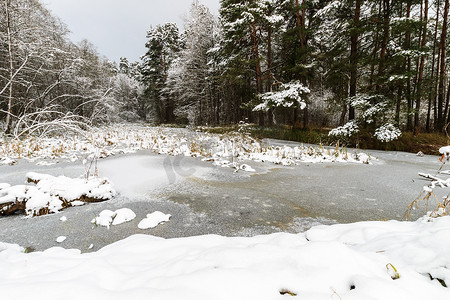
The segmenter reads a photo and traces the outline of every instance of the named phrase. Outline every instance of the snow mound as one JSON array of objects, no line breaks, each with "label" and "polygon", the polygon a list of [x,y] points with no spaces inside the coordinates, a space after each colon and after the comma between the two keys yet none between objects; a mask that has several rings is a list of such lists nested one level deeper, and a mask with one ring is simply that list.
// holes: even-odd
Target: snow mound
[{"label": "snow mound", "polygon": [[[89,254],[82,254],[78,251],[53,248],[43,252],[24,253],[19,249],[11,247],[0,253],[0,271],[0,289],[4,299],[16,299],[18,290],[22,299],[108,299],[117,300],[125,298],[162,300],[173,299],[194,299],[198,300],[227,299],[243,300],[252,299],[264,300],[283,299],[295,295],[300,299],[372,299],[445,300],[450,299],[450,290],[443,287],[439,281],[449,284],[450,256],[450,217],[443,217],[431,221],[423,219],[413,223],[392,221],[386,222],[366,222],[350,224],[314,227],[306,233],[296,234],[280,233],[249,238],[237,237],[230,238],[212,235],[173,239],[166,239],[145,235],[135,235]],[[78,293],[67,293],[69,288]],[[35,293],[44,289],[46,293]]]},{"label": "snow mound", "polygon": [[33,183],[36,185],[22,185],[10,186],[3,184],[0,189],[0,215],[9,215],[19,211],[23,211],[29,216],[38,216],[56,212],[64,208],[76,205],[80,202],[96,202],[109,200],[116,194],[110,182],[106,178],[92,177],[88,179],[78,178],[73,179],[63,176],[56,177],[49,175],[29,172],[27,175],[29,183]]},{"label": "snow mound", "polygon": [[168,222],[171,217],[171,215],[169,214],[165,214],[159,211],[157,211],[150,214],[147,214],[146,218],[145,218],[139,222],[138,227],[140,229],[146,229],[153,228],[162,223],[167,222]]},{"label": "snow mound", "polygon": [[104,211],[100,212],[99,216],[96,217],[90,222],[98,226],[103,226],[109,228],[115,216],[115,212],[114,212],[110,210],[102,210]]},{"label": "snow mound", "polygon": [[104,210],[100,212],[99,216],[94,218],[91,222],[97,225],[102,226],[109,228],[111,224],[112,225],[119,225],[132,220],[136,218],[136,214],[130,209],[126,208],[122,208],[115,211],[108,210]]},{"label": "snow mound", "polygon": [[112,225],[119,225],[130,221],[136,218],[136,214],[130,209],[126,208],[122,208],[115,211],[116,215],[112,223]]}]

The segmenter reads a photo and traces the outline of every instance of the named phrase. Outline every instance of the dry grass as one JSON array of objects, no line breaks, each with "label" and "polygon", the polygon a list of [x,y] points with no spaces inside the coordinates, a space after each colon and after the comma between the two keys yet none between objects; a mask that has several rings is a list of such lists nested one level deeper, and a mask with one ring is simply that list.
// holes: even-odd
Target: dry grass
[{"label": "dry grass", "polygon": [[448,215],[450,208],[450,193],[443,197],[442,198],[442,202],[434,192],[435,187],[445,188],[446,184],[440,179],[436,177],[439,173],[440,174],[447,162],[450,161],[450,157],[443,154],[440,160],[442,164],[434,176],[427,174],[423,174],[419,173],[419,176],[421,176],[431,180],[430,184],[424,188],[418,197],[411,203],[407,206],[406,219],[409,220],[411,216],[412,211],[418,209],[420,204],[424,202],[426,203],[426,208],[425,212],[427,213],[430,206],[430,201],[435,202],[432,200],[435,200],[436,205],[434,210],[428,215],[431,217],[436,217],[446,215]]}]

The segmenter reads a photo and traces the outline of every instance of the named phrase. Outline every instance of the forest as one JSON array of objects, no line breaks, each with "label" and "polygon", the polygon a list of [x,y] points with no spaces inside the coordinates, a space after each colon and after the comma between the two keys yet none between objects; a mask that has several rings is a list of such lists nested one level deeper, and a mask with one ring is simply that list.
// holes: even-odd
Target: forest
[{"label": "forest", "polygon": [[182,30],[173,22],[150,27],[147,33],[146,51],[138,62],[129,62],[127,57],[113,63],[101,55],[88,40],[74,44],[68,37],[69,28],[38,0],[3,0],[0,9],[0,117],[5,133],[18,137],[25,135],[46,133],[61,129],[76,130],[86,125],[122,122],[146,122],[154,124],[227,125],[242,121],[267,126],[283,124],[306,128],[311,127],[330,128],[330,135],[349,136],[360,130],[372,131],[378,139],[388,141],[396,138],[402,132],[443,132],[450,119],[450,83],[447,76],[447,35],[449,0],[336,0],[328,1],[306,0],[221,0],[218,17],[198,1],[194,0]]}]

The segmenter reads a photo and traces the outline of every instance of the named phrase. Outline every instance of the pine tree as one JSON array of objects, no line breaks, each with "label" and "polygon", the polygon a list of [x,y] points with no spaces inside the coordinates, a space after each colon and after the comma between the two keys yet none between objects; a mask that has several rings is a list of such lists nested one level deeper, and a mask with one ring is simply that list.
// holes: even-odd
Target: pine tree
[{"label": "pine tree", "polygon": [[166,84],[168,75],[168,71],[180,48],[180,37],[177,25],[173,23],[167,23],[150,29],[147,34],[147,39],[146,48],[148,49],[142,60],[141,66],[142,82],[145,87],[145,95],[144,99],[140,104],[140,113],[142,118],[153,118],[158,122],[172,122],[174,118],[173,115],[173,104],[169,101],[163,101],[162,96],[162,91]]},{"label": "pine tree", "polygon": [[165,92],[167,101],[172,98],[176,107],[175,114],[182,118],[187,118],[192,124],[211,124],[213,112],[212,103],[211,83],[209,79],[209,56],[208,52],[214,45],[213,35],[216,24],[213,16],[207,7],[194,0],[191,7],[189,19],[185,25],[184,39],[184,46],[178,56],[176,63],[172,64],[169,74],[169,78],[170,84],[166,87]]}]

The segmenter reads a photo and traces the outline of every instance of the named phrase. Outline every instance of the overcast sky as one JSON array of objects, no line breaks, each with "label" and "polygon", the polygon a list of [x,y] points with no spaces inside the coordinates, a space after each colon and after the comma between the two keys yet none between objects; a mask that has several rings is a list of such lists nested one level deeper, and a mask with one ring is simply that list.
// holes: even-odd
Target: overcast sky
[{"label": "overcast sky", "polygon": [[[183,16],[187,15],[192,0],[42,0],[51,11],[65,22],[72,32],[71,38],[75,43],[85,38],[97,46],[98,52],[117,62],[121,56],[127,57],[131,61],[138,60],[145,52],[146,33],[151,25],[162,24],[166,22],[176,22],[182,30],[183,26]],[[200,2],[208,6],[214,15],[218,15],[219,0],[200,0]]]}]

